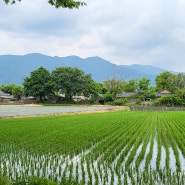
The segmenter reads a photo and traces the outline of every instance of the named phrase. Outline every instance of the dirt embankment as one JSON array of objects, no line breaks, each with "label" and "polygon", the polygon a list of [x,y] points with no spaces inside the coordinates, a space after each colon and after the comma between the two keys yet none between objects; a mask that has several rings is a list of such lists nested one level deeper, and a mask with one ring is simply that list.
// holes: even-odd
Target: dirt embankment
[{"label": "dirt embankment", "polygon": [[112,111],[129,110],[129,108],[124,106],[105,106],[101,105],[81,106],[44,106],[36,104],[31,104],[27,105],[0,105],[0,118],[17,117],[29,117],[49,115],[57,115],[64,114],[62,115],[71,114],[78,114],[95,113],[108,112]]},{"label": "dirt embankment", "polygon": [[4,108],[17,107],[26,107],[37,106],[41,106],[43,105],[35,104],[27,104],[13,105],[8,104],[6,105],[0,104],[0,108]]}]

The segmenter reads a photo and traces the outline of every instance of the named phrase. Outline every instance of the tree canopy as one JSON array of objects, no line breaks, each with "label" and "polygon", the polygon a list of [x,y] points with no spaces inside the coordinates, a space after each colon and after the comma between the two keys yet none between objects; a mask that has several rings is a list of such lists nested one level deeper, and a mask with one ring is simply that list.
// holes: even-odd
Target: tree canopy
[{"label": "tree canopy", "polygon": [[91,75],[87,74],[86,74],[81,70],[77,68],[67,67],[59,67],[57,68],[51,72],[52,79],[55,84],[55,89],[58,91],[60,91],[60,93],[65,94],[65,98],[68,100],[72,100],[72,97],[79,94],[83,94],[84,96],[89,97],[93,94],[94,95],[96,95],[98,90],[98,85],[92,80]]},{"label": "tree canopy", "polygon": [[124,86],[123,91],[126,92],[136,92],[138,87],[138,80],[130,79],[132,80],[130,80],[124,84]]},{"label": "tree canopy", "polygon": [[54,85],[51,79],[51,77],[49,71],[42,67],[39,68],[31,72],[30,77],[26,77],[23,84],[24,86],[24,91],[26,96],[32,96],[38,98],[41,102],[44,98],[52,96],[54,93]]},{"label": "tree canopy", "polygon": [[164,90],[162,89],[167,89],[172,92],[174,93],[175,92],[178,90],[183,89],[185,88],[185,74],[181,73],[177,74],[177,75],[167,71],[166,71],[164,72],[163,72],[156,77],[156,87],[157,91]]},{"label": "tree canopy", "polygon": [[23,90],[22,87],[15,84],[11,84],[7,85],[4,85],[0,86],[0,89],[4,92],[14,96],[15,98],[20,99],[23,94]]},{"label": "tree canopy", "polygon": [[121,80],[115,79],[108,79],[110,80],[106,80],[105,79],[104,84],[109,92],[110,93],[115,97],[117,93],[121,93],[123,91],[123,87],[125,82]]},{"label": "tree canopy", "polygon": [[144,77],[142,78],[138,81],[139,91],[141,91],[148,90],[150,83],[150,79],[148,79]]},{"label": "tree canopy", "polygon": [[[70,0],[48,0],[48,3],[57,8],[61,7],[64,8],[70,8],[68,9],[79,8],[81,6],[87,5],[85,4],[87,3],[78,1]],[[18,1],[20,2],[21,0],[3,0],[6,4],[10,4],[9,3],[13,4],[17,2]]]},{"label": "tree canopy", "polygon": [[144,101],[147,99],[154,99],[156,95],[156,91],[154,87],[150,87],[150,79],[148,79],[144,77],[142,78],[138,81],[138,87],[139,95],[143,100]]},{"label": "tree canopy", "polygon": [[174,106],[180,106],[185,105],[185,74],[181,73],[177,74],[173,74],[170,72],[167,71],[163,72],[156,77],[156,87],[157,91],[159,91],[165,89],[166,89],[172,92],[172,94],[168,95],[162,97],[158,100],[157,105]]},{"label": "tree canopy", "polygon": [[161,73],[156,77],[156,90],[159,91],[164,89],[168,89],[169,91],[174,92],[175,88],[174,83],[175,85],[175,75],[170,72],[166,71]]}]

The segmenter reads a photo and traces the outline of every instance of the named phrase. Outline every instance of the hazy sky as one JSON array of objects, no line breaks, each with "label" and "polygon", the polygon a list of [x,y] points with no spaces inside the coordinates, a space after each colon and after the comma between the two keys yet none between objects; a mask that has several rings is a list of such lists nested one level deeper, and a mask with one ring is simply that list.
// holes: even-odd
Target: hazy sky
[{"label": "hazy sky", "polygon": [[62,56],[76,55],[84,58],[92,56],[99,56],[113,63],[121,65],[138,64],[146,64],[164,68],[170,70],[181,72],[185,72],[185,0],[84,0],[89,5],[76,10],[61,9],[63,8],[56,9],[48,4],[46,0],[23,0],[15,5],[6,5],[0,0],[0,55],[5,54],[16,54],[41,53],[52,56]]}]

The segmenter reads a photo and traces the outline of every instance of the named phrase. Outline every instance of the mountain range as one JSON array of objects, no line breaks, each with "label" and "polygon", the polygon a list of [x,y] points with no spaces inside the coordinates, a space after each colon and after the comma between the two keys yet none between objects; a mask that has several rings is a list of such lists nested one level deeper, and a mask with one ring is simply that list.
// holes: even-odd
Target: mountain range
[{"label": "mountain range", "polygon": [[129,65],[117,65],[99,57],[89,57],[84,59],[77,56],[57,57],[58,56],[53,57],[44,55],[39,53],[31,53],[33,54],[21,55],[0,55],[0,85],[4,85],[12,83],[19,85],[22,85],[24,78],[30,76],[30,72],[37,69],[42,66],[43,67],[50,71],[54,70],[57,67],[63,66],[76,67],[82,70],[87,74],[91,74],[94,81],[102,83],[105,80],[114,78],[118,79],[122,79],[126,81],[133,79],[139,79],[145,77],[151,80],[151,84],[154,85],[156,76],[165,71],[165,70],[160,68],[148,65],[141,65],[137,64]]}]

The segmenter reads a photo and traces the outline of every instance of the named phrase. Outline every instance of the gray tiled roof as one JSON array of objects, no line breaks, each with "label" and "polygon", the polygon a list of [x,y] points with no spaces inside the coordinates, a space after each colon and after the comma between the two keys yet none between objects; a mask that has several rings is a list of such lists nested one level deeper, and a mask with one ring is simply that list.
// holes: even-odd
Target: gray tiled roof
[{"label": "gray tiled roof", "polygon": [[5,98],[11,96],[9,94],[5,93],[0,90],[0,97]]},{"label": "gray tiled roof", "polygon": [[137,92],[123,92],[125,93],[117,94],[116,96],[117,98],[128,97],[133,95],[137,95]]}]

